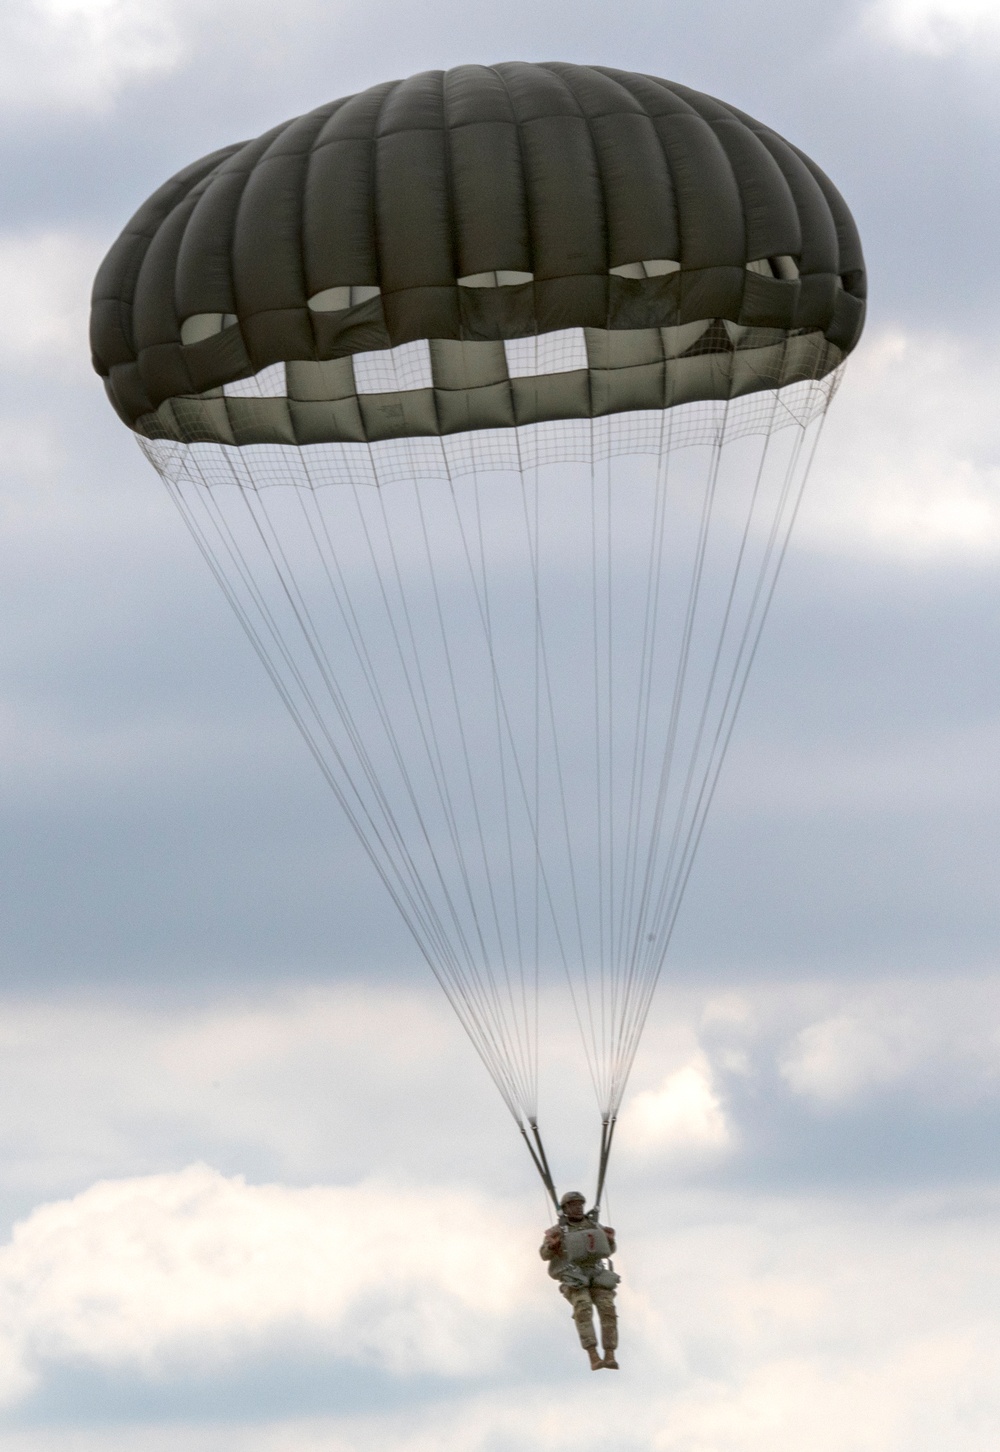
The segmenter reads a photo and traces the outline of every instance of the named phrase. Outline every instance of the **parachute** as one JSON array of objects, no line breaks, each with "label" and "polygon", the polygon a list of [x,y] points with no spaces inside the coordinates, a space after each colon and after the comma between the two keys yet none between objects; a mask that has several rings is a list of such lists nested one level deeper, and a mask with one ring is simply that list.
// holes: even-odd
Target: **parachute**
[{"label": "parachute", "polygon": [[353,828],[509,1108],[554,1202],[556,1190],[537,1121],[542,988],[555,977],[566,984],[600,1111],[599,1202],[616,1120],[771,600],[824,416],[864,322],[865,270],[857,231],[841,196],[816,165],[770,129],[715,99],[655,77],[592,66],[517,63],[426,73],[349,96],[191,165],[149,198],[109,253],[94,284],[93,357],[113,405],[163,480]]}]

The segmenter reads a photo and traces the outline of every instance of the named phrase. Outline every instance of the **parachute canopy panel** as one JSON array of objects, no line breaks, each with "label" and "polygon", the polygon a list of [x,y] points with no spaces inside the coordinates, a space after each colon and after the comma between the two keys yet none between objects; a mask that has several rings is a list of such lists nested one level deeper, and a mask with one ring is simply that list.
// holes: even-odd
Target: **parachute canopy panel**
[{"label": "parachute canopy panel", "polygon": [[333,102],[250,141],[215,153],[178,174],[139,210],[105,260],[95,284],[92,321],[93,360],[123,421],[146,438],[227,444],[365,442],[582,418],[731,398],[833,373],[858,339],[864,319],[865,273],[858,235],[845,202],[819,168],[773,131],[721,102],[664,80],[600,67],[512,63],[425,73]]}]

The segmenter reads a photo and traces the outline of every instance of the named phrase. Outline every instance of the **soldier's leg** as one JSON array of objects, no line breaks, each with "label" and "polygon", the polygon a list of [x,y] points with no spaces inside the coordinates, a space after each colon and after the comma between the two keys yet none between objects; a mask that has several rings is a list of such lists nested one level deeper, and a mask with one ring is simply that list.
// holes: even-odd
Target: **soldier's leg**
[{"label": "soldier's leg", "polygon": [[581,1345],[590,1358],[592,1370],[604,1365],[597,1351],[597,1339],[594,1327],[592,1294],[589,1287],[562,1286],[562,1293],[571,1304],[573,1320],[576,1326]]},{"label": "soldier's leg", "polygon": [[617,1363],[614,1353],[618,1344],[618,1331],[614,1289],[596,1287],[592,1289],[592,1298],[598,1312],[601,1328],[601,1339],[605,1354],[604,1365],[611,1369],[617,1369]]}]

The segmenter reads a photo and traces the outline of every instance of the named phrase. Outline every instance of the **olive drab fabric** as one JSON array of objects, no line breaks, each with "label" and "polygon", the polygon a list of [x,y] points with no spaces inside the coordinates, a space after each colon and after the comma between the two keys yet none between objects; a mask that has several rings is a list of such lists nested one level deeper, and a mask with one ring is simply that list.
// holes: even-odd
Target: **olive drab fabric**
[{"label": "olive drab fabric", "polygon": [[539,1252],[542,1259],[548,1262],[548,1274],[566,1286],[596,1286],[613,1290],[621,1278],[605,1263],[607,1257],[614,1254],[615,1245],[604,1228],[588,1214],[577,1222],[562,1224],[552,1229],[560,1232],[558,1245],[551,1244],[547,1235],[543,1241]]},{"label": "olive drab fabric", "polygon": [[[92,320],[93,361],[122,420],[147,438],[302,444],[440,434],[726,398],[832,372],[855,345],[864,320],[865,273],[857,231],[843,199],[818,167],[769,128],[713,98],[654,77],[589,65],[511,63],[424,73],[330,103],[248,142],[220,150],[175,176],[138,211],[106,258],[95,283]],[[359,357],[413,345],[416,371],[383,387],[359,382]],[[511,342],[584,330],[569,361],[512,363]],[[276,368],[261,398],[228,393],[229,385]]]},{"label": "olive drab fabric", "polygon": [[611,1255],[613,1251],[605,1229],[588,1218],[585,1222],[581,1222],[579,1228],[569,1225],[563,1229],[562,1242],[565,1258],[573,1262],[580,1262]]}]

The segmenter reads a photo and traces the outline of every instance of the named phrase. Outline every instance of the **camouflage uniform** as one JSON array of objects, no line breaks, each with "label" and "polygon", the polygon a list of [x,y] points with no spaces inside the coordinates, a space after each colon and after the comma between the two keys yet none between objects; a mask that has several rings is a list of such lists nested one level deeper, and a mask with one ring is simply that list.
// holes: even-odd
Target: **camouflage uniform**
[{"label": "camouflage uniform", "polygon": [[600,1320],[602,1345],[606,1353],[612,1353],[618,1344],[615,1290],[620,1278],[605,1262],[605,1256],[615,1253],[615,1242],[592,1217],[587,1216],[553,1228],[560,1231],[560,1245],[554,1246],[544,1239],[540,1251],[541,1258],[549,1263],[548,1274],[560,1282],[560,1292],[570,1303],[582,1347],[589,1352],[597,1346],[593,1317],[595,1306]]}]

